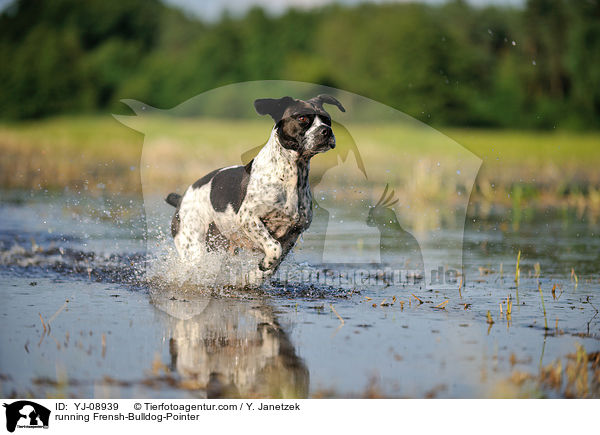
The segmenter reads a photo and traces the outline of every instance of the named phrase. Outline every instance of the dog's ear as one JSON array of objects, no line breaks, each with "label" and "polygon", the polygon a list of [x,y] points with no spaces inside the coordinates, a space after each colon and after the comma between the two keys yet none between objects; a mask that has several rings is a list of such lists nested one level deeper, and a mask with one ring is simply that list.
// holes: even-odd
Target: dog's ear
[{"label": "dog's ear", "polygon": [[325,94],[321,94],[316,97],[310,99],[309,102],[316,105],[321,108],[324,103],[335,105],[341,112],[345,112],[345,108],[342,105],[337,99],[332,96]]},{"label": "dog's ear", "polygon": [[254,101],[254,106],[257,113],[261,115],[270,115],[277,124],[281,120],[286,108],[290,106],[295,100],[288,96],[286,96],[278,99],[265,98],[267,99],[258,99]]}]

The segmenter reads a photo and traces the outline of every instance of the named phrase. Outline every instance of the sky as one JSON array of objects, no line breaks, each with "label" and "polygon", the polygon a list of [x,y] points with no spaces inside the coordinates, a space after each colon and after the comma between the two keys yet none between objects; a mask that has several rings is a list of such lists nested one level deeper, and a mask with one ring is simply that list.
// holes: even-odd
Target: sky
[{"label": "sky", "polygon": [[[298,8],[309,8],[316,7],[335,2],[349,5],[368,2],[369,3],[386,3],[408,1],[410,0],[230,0],[226,1],[220,0],[162,0],[167,3],[178,6],[185,10],[208,20],[214,20],[219,18],[225,9],[235,15],[242,14],[253,6],[258,5],[270,12],[275,14],[280,13],[291,6]],[[486,5],[509,5],[518,6],[523,4],[525,0],[467,0],[470,4],[483,6]],[[431,3],[441,3],[445,0],[415,0],[417,1]]]},{"label": "sky", "polygon": [[[241,15],[251,7],[257,5],[261,6],[268,11],[275,14],[280,13],[291,6],[299,8],[307,8],[316,7],[335,2],[349,5],[366,2],[373,3],[393,2],[395,1],[399,2],[408,0],[226,0],[163,0],[164,2],[181,8],[190,13],[206,20],[217,20],[226,9],[234,15]],[[493,4],[498,5],[511,5],[515,6],[522,5],[525,0],[466,0],[471,4],[480,6]],[[1,11],[14,0],[0,0],[0,11]],[[440,3],[445,0],[415,0],[430,3]]]}]

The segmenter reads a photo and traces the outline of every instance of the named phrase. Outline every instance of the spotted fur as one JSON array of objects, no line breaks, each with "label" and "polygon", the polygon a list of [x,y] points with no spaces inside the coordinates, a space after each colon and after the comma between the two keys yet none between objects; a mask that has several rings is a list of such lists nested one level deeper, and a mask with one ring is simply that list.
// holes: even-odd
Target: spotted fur
[{"label": "spotted fur", "polygon": [[182,258],[191,259],[200,258],[204,251],[216,249],[250,249],[262,252],[265,256],[247,278],[247,284],[258,285],[273,274],[281,262],[293,247],[301,233],[308,228],[312,220],[312,198],[308,177],[311,158],[318,153],[326,151],[335,147],[335,137],[331,129],[331,118],[323,108],[323,103],[334,104],[344,112],[342,105],[331,96],[321,95],[307,101],[298,100],[288,97],[277,99],[260,99],[255,101],[255,108],[260,115],[270,114],[275,123],[268,141],[255,158],[247,166],[233,166],[213,171],[192,184],[182,196],[170,194],[166,201],[177,208],[171,226],[176,248]]}]

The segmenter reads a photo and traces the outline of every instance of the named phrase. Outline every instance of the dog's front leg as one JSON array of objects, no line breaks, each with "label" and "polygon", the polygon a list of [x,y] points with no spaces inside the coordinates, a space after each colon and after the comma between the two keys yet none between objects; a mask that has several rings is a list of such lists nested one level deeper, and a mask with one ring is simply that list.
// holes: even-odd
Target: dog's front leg
[{"label": "dog's front leg", "polygon": [[281,263],[294,246],[296,242],[303,230],[299,227],[292,227],[284,237],[280,239],[281,253],[275,260],[271,267],[267,270],[263,270],[259,264],[259,269],[255,271],[254,275],[251,274],[250,281],[252,276],[257,280],[263,281],[267,278],[271,276],[278,268]]},{"label": "dog's front leg", "polygon": [[295,246],[296,242],[303,231],[303,228],[297,226],[293,226],[295,227],[291,228],[281,241],[282,249],[282,254],[280,259],[280,263],[284,259],[293,248]]},{"label": "dog's front leg", "polygon": [[260,218],[254,216],[250,217],[243,223],[243,227],[249,238],[263,251],[264,255],[263,259],[259,264],[259,270],[268,274],[272,274],[282,258],[282,245],[275,239],[271,235]]}]

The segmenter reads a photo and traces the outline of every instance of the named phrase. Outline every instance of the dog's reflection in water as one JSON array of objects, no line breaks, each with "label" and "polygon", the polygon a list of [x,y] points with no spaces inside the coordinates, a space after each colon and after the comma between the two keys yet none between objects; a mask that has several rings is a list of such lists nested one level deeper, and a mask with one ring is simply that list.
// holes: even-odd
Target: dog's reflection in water
[{"label": "dog's reflection in water", "polygon": [[198,393],[209,398],[257,398],[302,398],[308,396],[309,376],[307,368],[298,356],[286,333],[280,326],[272,309],[259,295],[254,299],[242,299],[161,292],[152,294],[152,303],[160,310],[167,314],[166,320],[167,326],[165,335],[169,338],[170,370],[177,372],[185,385],[197,385]]}]

